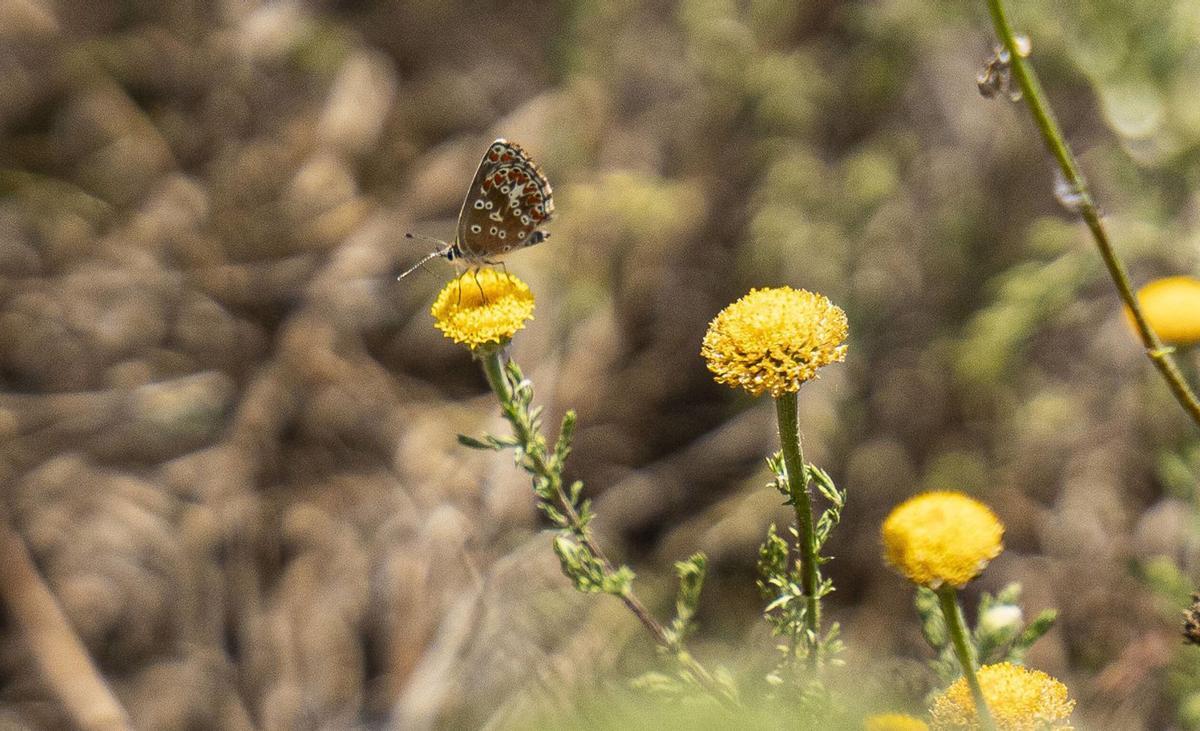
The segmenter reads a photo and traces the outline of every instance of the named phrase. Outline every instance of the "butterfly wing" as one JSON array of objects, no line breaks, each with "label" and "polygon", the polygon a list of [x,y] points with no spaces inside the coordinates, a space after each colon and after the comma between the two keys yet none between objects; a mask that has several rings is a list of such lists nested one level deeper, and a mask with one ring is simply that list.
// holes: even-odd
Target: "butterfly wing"
[{"label": "butterfly wing", "polygon": [[537,228],[550,220],[554,212],[551,187],[539,168],[520,146],[499,138],[488,148],[470,186],[460,214],[456,242],[459,255],[470,262],[477,263],[496,258],[514,249],[534,245],[549,236]]}]

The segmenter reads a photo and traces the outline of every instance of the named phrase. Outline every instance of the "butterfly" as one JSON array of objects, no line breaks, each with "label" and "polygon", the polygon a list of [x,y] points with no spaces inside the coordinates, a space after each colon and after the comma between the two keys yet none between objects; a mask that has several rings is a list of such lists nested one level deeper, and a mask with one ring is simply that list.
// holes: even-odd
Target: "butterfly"
[{"label": "butterfly", "polygon": [[[512,250],[532,246],[548,238],[550,234],[537,228],[552,218],[554,209],[550,184],[537,165],[520,146],[502,138],[494,141],[485,153],[471,183],[459,214],[455,239],[451,243],[431,238],[442,247],[426,256],[398,277],[402,279],[432,259],[441,257],[451,261],[461,259],[472,267],[497,263],[497,259]],[[411,234],[405,234],[409,238],[419,238]]]}]

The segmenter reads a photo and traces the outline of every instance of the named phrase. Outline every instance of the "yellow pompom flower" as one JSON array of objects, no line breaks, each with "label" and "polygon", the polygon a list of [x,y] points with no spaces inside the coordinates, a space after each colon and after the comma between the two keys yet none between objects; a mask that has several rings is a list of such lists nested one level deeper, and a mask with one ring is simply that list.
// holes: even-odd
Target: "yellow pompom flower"
[{"label": "yellow pompom flower", "polygon": [[[1150,326],[1164,343],[1182,346],[1200,344],[1200,279],[1187,276],[1174,276],[1154,280],[1143,287],[1136,293],[1143,313]],[[1132,323],[1132,315],[1127,311],[1127,315]]]},{"label": "yellow pompom flower", "polygon": [[448,283],[440,292],[431,309],[437,327],[447,337],[458,343],[467,345],[473,350],[489,344],[503,345],[533,317],[534,297],[528,286],[516,277],[489,269],[481,269],[476,272],[468,271]]},{"label": "yellow pompom flower", "polygon": [[701,352],[717,382],[741,388],[756,396],[766,391],[776,398],[787,392],[796,392],[803,383],[816,377],[818,368],[845,359],[848,325],[845,313],[821,294],[783,287],[755,290],[723,309],[710,324],[704,339]]},{"label": "yellow pompom flower", "polygon": [[911,715],[895,713],[873,715],[864,721],[864,731],[928,731],[928,725],[922,720]]},{"label": "yellow pompom flower", "polygon": [[[998,731],[1072,731],[1069,718],[1076,703],[1068,697],[1068,690],[1061,682],[1043,672],[1005,662],[981,667],[977,673],[982,692]],[[974,731],[981,728],[971,693],[965,679],[961,678],[935,698],[931,710],[931,727],[937,731]]]},{"label": "yellow pompom flower", "polygon": [[987,506],[963,494],[952,492],[930,492],[913,497],[895,508],[884,521],[881,531],[886,561],[916,584],[937,589],[946,583],[959,589],[977,576],[1002,550],[1003,525]]}]

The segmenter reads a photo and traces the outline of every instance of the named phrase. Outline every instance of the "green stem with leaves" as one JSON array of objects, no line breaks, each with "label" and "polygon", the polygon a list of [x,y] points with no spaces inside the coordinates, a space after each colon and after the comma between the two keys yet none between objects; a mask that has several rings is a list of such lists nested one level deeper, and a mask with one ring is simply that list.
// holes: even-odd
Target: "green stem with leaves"
[{"label": "green stem with leaves", "polygon": [[943,584],[936,592],[945,624],[964,677],[970,689],[980,721],[981,727],[986,731],[995,731],[995,725],[988,708],[976,672],[976,661],[974,651],[967,633],[962,611],[958,604],[956,589],[952,586]]},{"label": "green stem with leaves", "polygon": [[[498,347],[479,353],[487,381],[501,404],[503,415],[513,429],[513,443],[506,445],[499,442],[488,444],[461,438],[469,446],[489,448],[512,446],[518,450],[518,463],[533,476],[540,507],[557,526],[578,544],[574,545],[560,538],[554,545],[569,576],[581,590],[607,593],[617,597],[651,635],[657,645],[672,656],[687,675],[708,694],[730,710],[739,706],[731,689],[721,684],[687,649],[683,641],[684,626],[667,628],[657,620],[632,589],[633,574],[626,566],[616,567],[610,562],[595,541],[589,526],[591,515],[587,502],[579,502],[582,484],[577,482],[568,488],[563,485],[562,468],[567,455],[575,417],[572,411],[566,415],[558,442],[551,451],[540,433],[540,408],[531,408],[516,397],[516,390],[524,386],[514,365],[506,367],[502,349]],[[697,595],[700,587],[695,583],[693,590]],[[576,567],[568,573],[568,563]]]},{"label": "green stem with leaves", "polygon": [[815,669],[819,661],[819,644],[821,619],[820,611],[817,545],[809,485],[809,474],[804,462],[799,432],[797,396],[796,392],[786,392],[775,399],[781,447],[788,480],[789,501],[796,515],[799,547],[801,558],[801,584],[806,602],[805,625],[807,631],[808,663],[810,669]]},{"label": "green stem with leaves", "polygon": [[1131,285],[1125,266],[1116,253],[1091,192],[1074,156],[1066,142],[1058,122],[1034,71],[1025,59],[1029,48],[1022,48],[1013,31],[1002,0],[987,0],[995,31],[1009,57],[1010,69],[1034,118],[1046,146],[1055,159],[1064,178],[1079,201],[1078,209],[1089,229],[1122,300],[1132,314],[1138,333],[1149,357],[1176,399],[1200,428],[1200,403],[1172,356],[1173,349],[1165,347],[1146,319]]}]

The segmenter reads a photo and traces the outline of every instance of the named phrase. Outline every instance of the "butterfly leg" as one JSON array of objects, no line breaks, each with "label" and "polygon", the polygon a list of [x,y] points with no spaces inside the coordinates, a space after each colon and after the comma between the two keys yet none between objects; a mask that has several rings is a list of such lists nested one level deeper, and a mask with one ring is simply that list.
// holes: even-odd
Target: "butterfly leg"
[{"label": "butterfly leg", "polygon": [[456,273],[455,280],[458,286],[456,306],[461,306],[462,292],[462,279],[464,278],[466,271],[458,271],[459,266],[456,262]]},{"label": "butterfly leg", "polygon": [[483,289],[478,276],[479,271],[479,267],[473,267],[472,270],[474,280],[481,296],[481,299],[484,305],[488,304],[486,294]]},{"label": "butterfly leg", "polygon": [[503,271],[506,277],[507,278],[511,279],[512,275],[508,272],[505,261],[496,261],[484,260],[484,263],[493,266],[499,266]]}]

